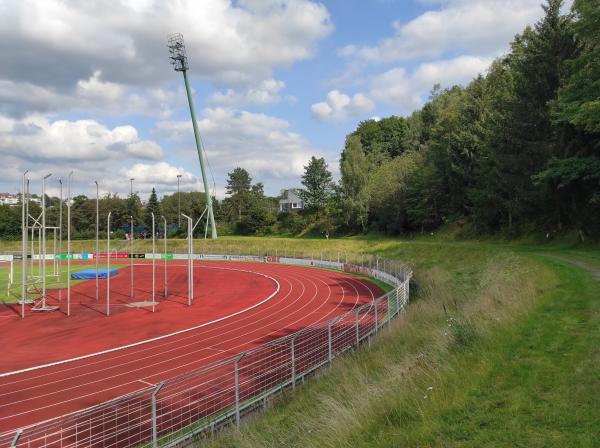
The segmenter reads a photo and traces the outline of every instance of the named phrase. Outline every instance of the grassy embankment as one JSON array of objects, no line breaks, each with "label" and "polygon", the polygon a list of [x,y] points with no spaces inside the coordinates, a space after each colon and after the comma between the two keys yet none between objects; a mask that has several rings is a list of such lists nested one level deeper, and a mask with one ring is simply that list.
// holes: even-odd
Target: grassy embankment
[{"label": "grassy embankment", "polygon": [[376,238],[332,240],[244,239],[227,238],[216,242],[197,242],[198,250],[242,250],[246,252],[293,250],[324,252],[364,252],[407,261],[414,269],[416,282],[409,311],[382,334],[373,346],[342,357],[318,379],[309,381],[294,394],[286,395],[255,420],[206,444],[217,447],[326,447],[473,446],[575,447],[596,446],[600,430],[600,284],[589,272],[554,257],[575,261],[592,270],[600,270],[600,252],[592,250],[583,251],[553,247],[518,247],[510,245],[424,241],[406,242]]},{"label": "grassy embankment", "polygon": [[589,267],[600,269],[600,252],[565,250],[554,247],[544,248],[544,255],[538,255],[538,248],[501,246],[495,244],[344,240],[342,244],[352,244],[356,249],[405,260],[413,264],[417,285],[409,312],[392,326],[371,349],[359,351],[341,359],[318,380],[309,382],[293,396],[286,396],[264,414],[237,431],[222,435],[208,446],[243,447],[296,446],[300,447],[507,446],[541,447],[550,446],[596,446],[600,430],[600,316],[599,285],[590,273],[547,255],[577,260]]}]

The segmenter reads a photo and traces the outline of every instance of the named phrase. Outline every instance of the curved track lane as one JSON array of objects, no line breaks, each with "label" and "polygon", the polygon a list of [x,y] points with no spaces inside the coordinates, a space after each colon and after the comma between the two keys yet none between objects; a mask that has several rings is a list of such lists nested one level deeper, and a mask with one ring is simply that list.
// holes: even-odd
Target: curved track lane
[{"label": "curved track lane", "polygon": [[[324,322],[380,295],[382,291],[371,283],[337,271],[274,264],[226,263],[228,267],[256,272],[276,280],[279,288],[270,300],[260,301],[245,311],[212,323],[209,315],[204,317],[203,326],[168,337],[123,349],[61,364],[6,376],[0,378],[0,431],[13,429],[79,410],[226,358],[303,328]],[[202,289],[202,274],[206,268],[223,267],[223,263],[204,262],[195,264],[196,288]],[[111,319],[99,316],[105,321]]]}]

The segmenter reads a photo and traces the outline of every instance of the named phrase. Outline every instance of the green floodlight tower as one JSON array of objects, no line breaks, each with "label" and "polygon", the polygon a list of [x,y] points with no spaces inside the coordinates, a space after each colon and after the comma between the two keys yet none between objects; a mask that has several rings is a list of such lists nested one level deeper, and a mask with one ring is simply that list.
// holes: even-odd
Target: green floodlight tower
[{"label": "green floodlight tower", "polygon": [[169,57],[174,68],[174,70],[182,72],[185,84],[188,101],[193,127],[195,139],[201,170],[205,192],[208,211],[208,216],[211,226],[211,235],[212,239],[217,239],[217,233],[212,205],[212,200],[205,168],[202,142],[196,120],[194,105],[188,78],[187,73],[189,67],[183,37],[181,33],[175,33],[168,36],[168,42],[167,46],[169,50]]}]

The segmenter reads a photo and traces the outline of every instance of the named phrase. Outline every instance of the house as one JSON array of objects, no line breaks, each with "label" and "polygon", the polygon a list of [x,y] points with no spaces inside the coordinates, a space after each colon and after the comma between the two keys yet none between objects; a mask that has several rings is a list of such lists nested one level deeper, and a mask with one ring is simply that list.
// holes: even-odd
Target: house
[{"label": "house", "polygon": [[6,193],[0,193],[0,205],[9,205],[14,206],[19,204],[20,199],[20,195],[16,194]]},{"label": "house", "polygon": [[281,199],[279,199],[279,212],[298,212],[304,209],[304,202],[300,197],[298,189],[288,189],[282,191],[281,195]]}]

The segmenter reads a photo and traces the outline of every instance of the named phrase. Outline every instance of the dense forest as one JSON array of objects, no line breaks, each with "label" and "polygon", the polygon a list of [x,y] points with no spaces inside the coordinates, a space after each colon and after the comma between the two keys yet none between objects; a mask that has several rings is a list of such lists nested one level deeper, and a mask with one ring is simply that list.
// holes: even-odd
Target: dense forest
[{"label": "dense forest", "polygon": [[[363,121],[347,136],[340,160],[341,181],[334,183],[325,160],[313,157],[305,168],[300,195],[306,207],[301,213],[278,213],[277,198],[266,197],[262,183],[253,184],[250,173],[237,167],[229,174],[226,199],[215,202],[215,215],[222,231],[243,234],[349,234],[373,231],[395,234],[431,231],[445,225],[452,225],[475,233],[520,235],[536,231],[549,236],[569,230],[577,231],[581,239],[600,236],[600,0],[576,0],[569,14],[561,14],[562,0],[548,0],[543,6],[545,14],[541,20],[515,37],[508,53],[494,62],[487,73],[478,77],[465,87],[434,87],[426,104],[409,116]],[[100,200],[101,217],[112,211],[115,228],[127,229],[132,215],[139,233],[147,233],[151,225],[150,212],[166,217],[174,234],[185,231],[178,228],[178,200],[182,212],[196,216],[204,209],[203,194],[197,193],[164,196],[159,202],[154,190],[145,208],[137,195],[122,199],[111,195]],[[92,237],[95,224],[95,200],[80,196],[74,198],[73,213],[74,238]],[[20,233],[20,207],[1,206],[0,211],[0,236],[17,238]],[[59,207],[57,199],[50,198],[49,219],[56,221]]]}]

